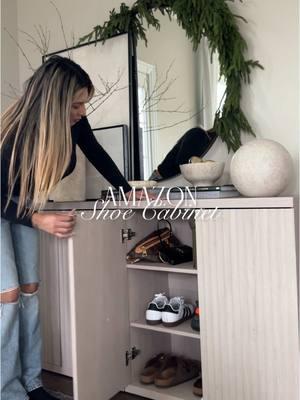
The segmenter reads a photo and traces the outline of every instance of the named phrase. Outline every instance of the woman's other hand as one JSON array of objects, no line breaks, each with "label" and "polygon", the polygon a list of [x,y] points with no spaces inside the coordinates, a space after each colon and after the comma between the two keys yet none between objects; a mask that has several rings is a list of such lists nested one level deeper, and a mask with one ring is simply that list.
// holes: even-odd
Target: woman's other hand
[{"label": "woman's other hand", "polygon": [[76,221],[76,214],[74,213],[75,209],[66,213],[62,212],[58,213],[51,212],[35,213],[32,216],[32,226],[41,230],[56,236],[60,238],[68,238],[74,235],[72,234]]}]

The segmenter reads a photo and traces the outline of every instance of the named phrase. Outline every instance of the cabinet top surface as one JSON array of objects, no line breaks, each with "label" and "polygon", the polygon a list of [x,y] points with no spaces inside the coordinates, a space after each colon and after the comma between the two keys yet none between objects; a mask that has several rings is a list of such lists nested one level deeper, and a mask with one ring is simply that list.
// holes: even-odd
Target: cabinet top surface
[{"label": "cabinet top surface", "polygon": [[[108,209],[134,209],[155,208],[209,208],[221,208],[225,209],[246,208],[294,208],[294,201],[293,197],[263,197],[259,198],[241,197],[235,197],[233,198],[211,199],[183,200],[184,201],[175,200],[162,200],[162,204],[154,204],[155,200],[154,199],[150,205],[145,201],[138,201],[134,204],[133,202],[116,202],[115,204],[111,200],[105,207]],[[67,210],[71,209],[84,210],[102,209],[104,205],[100,200],[94,200],[90,201],[75,201],[53,202],[48,202],[44,209],[47,210]]]}]

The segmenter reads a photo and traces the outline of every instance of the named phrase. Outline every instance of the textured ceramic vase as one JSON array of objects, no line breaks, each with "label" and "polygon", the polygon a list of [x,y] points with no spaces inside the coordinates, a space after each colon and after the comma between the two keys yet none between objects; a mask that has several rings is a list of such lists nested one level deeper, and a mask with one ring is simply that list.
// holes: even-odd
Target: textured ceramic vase
[{"label": "textured ceramic vase", "polygon": [[254,197],[266,197],[279,195],[287,186],[290,180],[292,173],[292,160],[290,155],[286,149],[279,143],[275,141],[266,139],[257,139],[247,143],[239,148],[234,155],[231,162],[230,169],[231,178],[232,182],[240,193],[245,196]]}]

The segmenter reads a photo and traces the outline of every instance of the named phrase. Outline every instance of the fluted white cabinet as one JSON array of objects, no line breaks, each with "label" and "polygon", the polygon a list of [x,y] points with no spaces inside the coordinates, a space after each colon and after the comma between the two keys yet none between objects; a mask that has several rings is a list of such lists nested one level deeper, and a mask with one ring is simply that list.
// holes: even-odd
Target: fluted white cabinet
[{"label": "fluted white cabinet", "polygon": [[69,270],[68,247],[68,242],[57,238],[41,231],[40,236],[40,273],[41,277],[40,294],[41,324],[43,339],[43,368],[67,376],[72,376],[71,328],[70,317]]},{"label": "fluted white cabinet", "polygon": [[[159,351],[179,353],[202,361],[204,400],[299,400],[299,350],[297,300],[297,284],[293,200],[289,198],[249,199],[241,198],[219,200],[198,200],[196,208],[211,209],[219,207],[218,218],[204,220],[198,219],[196,223],[196,241],[197,263],[194,269],[192,264],[177,267],[145,264],[126,265],[125,256],[128,248],[156,227],[155,221],[145,222],[139,212],[131,221],[85,221],[80,218],[80,209],[93,208],[89,203],[53,205],[56,210],[77,208],[78,220],[74,238],[58,242],[55,238],[50,246],[43,242],[41,259],[48,268],[42,301],[57,303],[57,292],[64,290],[66,304],[71,306],[66,314],[70,316],[71,355],[66,357],[71,360],[75,400],[107,400],[121,389],[153,400],[188,400],[197,398],[192,394],[192,381],[169,389],[159,389],[152,385],[145,386],[139,383],[139,374],[145,362]],[[164,289],[170,296],[181,294],[191,301],[199,298],[201,333],[193,331],[188,323],[172,328],[145,325],[144,311],[153,294]],[[191,231],[186,221],[174,221],[173,225],[175,233],[186,244],[192,244]],[[59,330],[60,318],[49,313],[43,304],[44,324],[53,325]],[[130,228],[137,234],[130,243],[121,243],[121,231]],[[45,347],[51,350],[52,360],[60,347],[52,344]],[[47,335],[46,342],[54,343],[53,337]],[[49,281],[56,290],[47,290]],[[52,282],[60,280],[59,288]]]},{"label": "fluted white cabinet", "polygon": [[297,312],[297,282],[295,253],[293,208],[271,208],[269,209],[247,209],[221,210],[220,216],[217,220],[197,224],[197,243],[199,290],[201,314],[201,352],[203,368],[204,397],[208,400],[252,400],[299,399],[299,389],[298,385],[299,371],[298,323]]}]

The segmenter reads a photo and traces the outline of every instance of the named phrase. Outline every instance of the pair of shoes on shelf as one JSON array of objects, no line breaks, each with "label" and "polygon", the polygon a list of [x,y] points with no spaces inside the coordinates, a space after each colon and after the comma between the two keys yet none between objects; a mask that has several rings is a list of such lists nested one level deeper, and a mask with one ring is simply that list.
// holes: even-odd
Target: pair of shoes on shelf
[{"label": "pair of shoes on shelf", "polygon": [[193,379],[199,375],[200,371],[200,362],[183,357],[170,354],[161,353],[156,356],[147,362],[140,376],[141,382],[145,384],[155,384],[156,386],[165,388],[177,385],[186,381]]},{"label": "pair of shoes on shelf", "polygon": [[163,293],[155,294],[155,295],[152,301],[150,302],[146,311],[146,322],[151,325],[154,325],[162,323],[163,325],[168,327],[172,327],[176,326],[185,321],[193,317],[194,310],[194,306],[191,304],[185,304],[184,297],[180,296],[174,297],[168,300],[167,296]]},{"label": "pair of shoes on shelf", "polygon": [[27,393],[29,397],[30,400],[58,400],[58,398],[51,395],[41,387]]}]

